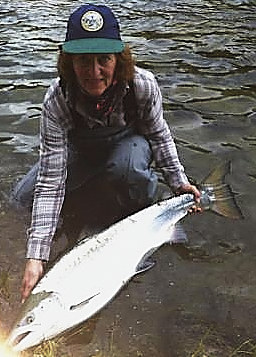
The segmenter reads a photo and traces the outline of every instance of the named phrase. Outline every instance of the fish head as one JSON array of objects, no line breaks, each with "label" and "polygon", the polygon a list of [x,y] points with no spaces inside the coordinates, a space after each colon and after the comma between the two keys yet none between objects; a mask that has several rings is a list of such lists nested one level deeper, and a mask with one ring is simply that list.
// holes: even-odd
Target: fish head
[{"label": "fish head", "polygon": [[57,293],[43,291],[34,294],[32,293],[23,305],[18,318],[8,338],[8,343],[14,351],[21,351],[27,349],[40,343],[51,336],[51,331],[55,330],[63,312],[63,306],[60,297]]}]

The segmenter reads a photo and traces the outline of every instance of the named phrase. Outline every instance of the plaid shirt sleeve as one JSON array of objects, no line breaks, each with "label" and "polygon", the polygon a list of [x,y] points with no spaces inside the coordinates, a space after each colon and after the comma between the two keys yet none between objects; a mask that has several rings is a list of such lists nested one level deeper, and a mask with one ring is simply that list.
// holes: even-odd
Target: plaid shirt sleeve
[{"label": "plaid shirt sleeve", "polygon": [[140,122],[139,126],[141,133],[149,140],[153,153],[154,160],[157,168],[161,171],[168,186],[174,191],[182,185],[188,183],[188,179],[180,162],[175,144],[168,125],[163,116],[162,99],[160,89],[155,78],[152,73],[140,68],[136,68],[135,83],[135,92],[138,103],[138,113]]},{"label": "plaid shirt sleeve", "polygon": [[[67,132],[71,125],[71,116],[57,80],[49,89],[44,100],[40,126],[40,167],[34,197],[31,226],[28,230],[28,237],[26,258],[45,260],[49,259],[51,243],[53,237],[56,229],[65,194],[65,183],[67,172]],[[151,145],[156,166],[161,170],[166,181],[172,190],[176,190],[179,186],[188,182],[184,169],[179,160],[175,144],[172,137],[169,127],[163,117],[162,99],[159,87],[152,73],[142,69],[136,68],[135,81],[135,90],[138,107],[139,123],[141,134],[146,136]]]},{"label": "plaid shirt sleeve", "polygon": [[31,225],[28,231],[27,251],[26,258],[45,260],[49,260],[51,241],[56,229],[65,193],[65,187],[67,159],[67,131],[64,124],[67,119],[68,113],[65,113],[64,99],[60,89],[55,83],[48,91],[44,100],[40,125],[40,165],[34,196]]}]

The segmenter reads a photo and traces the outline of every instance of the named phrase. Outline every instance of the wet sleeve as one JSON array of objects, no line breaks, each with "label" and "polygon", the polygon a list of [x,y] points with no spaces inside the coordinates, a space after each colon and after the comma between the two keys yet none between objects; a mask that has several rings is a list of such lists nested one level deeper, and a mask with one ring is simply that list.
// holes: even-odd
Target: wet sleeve
[{"label": "wet sleeve", "polygon": [[39,171],[37,181],[35,188],[32,214],[31,225],[28,231],[27,249],[26,258],[30,258],[44,260],[49,260],[51,242],[56,229],[65,193],[66,168],[67,162],[67,143],[66,132],[60,124],[61,120],[61,112],[58,107],[57,98],[53,97],[45,101],[42,112],[40,127],[40,150]]},{"label": "wet sleeve", "polygon": [[151,146],[156,167],[161,171],[165,180],[168,185],[174,192],[182,185],[188,183],[188,179],[184,171],[184,168],[180,162],[176,146],[173,139],[169,126],[163,116],[162,97],[159,87],[154,77],[152,80],[148,82],[146,92],[147,99],[143,107],[141,125],[142,131],[149,141]]}]

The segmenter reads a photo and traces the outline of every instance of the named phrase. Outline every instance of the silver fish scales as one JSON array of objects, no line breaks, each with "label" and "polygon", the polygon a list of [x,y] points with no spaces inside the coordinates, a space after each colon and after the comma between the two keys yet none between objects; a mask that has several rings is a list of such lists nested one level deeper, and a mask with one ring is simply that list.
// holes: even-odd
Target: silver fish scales
[{"label": "silver fish scales", "polygon": [[[35,287],[22,308],[21,313],[10,334],[8,342],[15,351],[21,351],[38,344],[43,341],[54,337],[88,319],[110,302],[120,289],[135,275],[146,270],[153,265],[147,260],[153,252],[164,244],[178,242],[184,240],[184,236],[175,232],[177,222],[187,215],[189,209],[195,204],[193,195],[185,194],[180,196],[161,201],[122,220],[100,233],[81,241],[70,251],[61,258],[48,272]],[[241,218],[241,213],[235,201],[234,196],[229,186],[224,183],[224,177],[229,171],[229,163],[219,167],[205,179],[201,186],[201,204],[204,209],[210,209],[225,216],[233,218]]]}]

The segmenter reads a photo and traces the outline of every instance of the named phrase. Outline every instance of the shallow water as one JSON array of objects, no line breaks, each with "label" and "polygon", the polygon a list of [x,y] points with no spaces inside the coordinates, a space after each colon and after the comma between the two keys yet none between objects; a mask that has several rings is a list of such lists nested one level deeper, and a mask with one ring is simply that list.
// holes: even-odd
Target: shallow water
[{"label": "shallow water", "polygon": [[[147,1],[138,0],[124,2],[106,1],[120,18],[123,37],[132,47],[139,65],[149,69],[155,73],[162,90],[165,115],[171,125],[182,161],[189,176],[199,181],[218,163],[227,160],[232,161],[232,174],[227,178],[234,191],[238,193],[237,200],[244,216],[243,220],[234,221],[208,213],[186,218],[184,224],[189,240],[188,247],[183,249],[165,247],[156,253],[157,266],[142,276],[135,278],[101,314],[87,324],[79,334],[65,336],[67,348],[75,356],[93,355],[120,356],[190,356],[203,337],[207,355],[226,356],[241,343],[249,338],[256,340],[255,330],[256,302],[255,222],[256,138],[256,65],[256,2],[243,0],[203,1],[199,0]],[[20,178],[37,159],[38,147],[38,122],[42,100],[46,89],[56,74],[57,47],[65,38],[65,24],[71,10],[84,2],[67,0],[59,1],[1,0],[0,5],[0,126],[1,194],[0,220],[1,234],[0,271],[8,270],[11,278],[8,289],[0,289],[0,320],[4,328],[8,328],[15,315],[24,260],[25,238],[25,225],[23,220],[8,209],[6,197],[13,182]]]}]

